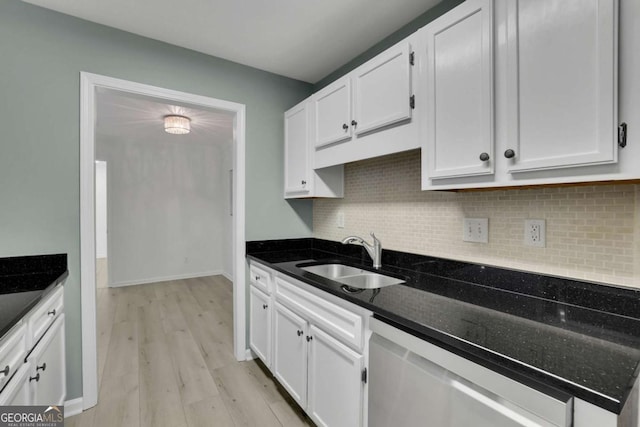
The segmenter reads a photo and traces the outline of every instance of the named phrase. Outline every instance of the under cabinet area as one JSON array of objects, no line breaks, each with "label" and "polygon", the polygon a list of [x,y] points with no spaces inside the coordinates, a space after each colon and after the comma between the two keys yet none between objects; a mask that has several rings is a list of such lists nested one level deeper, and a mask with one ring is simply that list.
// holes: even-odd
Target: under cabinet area
[{"label": "under cabinet area", "polygon": [[[339,426],[351,427],[366,425],[366,378],[365,374],[368,332],[367,324],[370,312],[357,306],[324,293],[294,279],[251,261],[250,312],[250,337],[251,349],[269,368],[276,379],[317,425],[330,427]],[[255,282],[264,277],[264,273],[268,274],[270,291],[268,296],[256,288]],[[274,308],[271,310],[263,309],[263,305]],[[273,317],[266,320],[264,315]]]},{"label": "under cabinet area", "polygon": [[64,286],[58,285],[15,326],[13,330],[0,340],[0,364],[5,366],[4,384],[0,382],[0,406],[23,405],[63,405],[66,397],[66,375],[65,348]]}]

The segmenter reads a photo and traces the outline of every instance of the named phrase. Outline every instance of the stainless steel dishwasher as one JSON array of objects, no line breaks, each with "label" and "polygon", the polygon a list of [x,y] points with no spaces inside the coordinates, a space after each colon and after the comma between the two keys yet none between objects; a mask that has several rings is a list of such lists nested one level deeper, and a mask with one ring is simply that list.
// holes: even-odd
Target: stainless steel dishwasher
[{"label": "stainless steel dishwasher", "polygon": [[392,327],[373,318],[370,326],[373,332],[370,340],[368,426],[373,427],[403,426],[462,427],[571,426],[572,400],[561,401],[523,385],[429,343]]}]

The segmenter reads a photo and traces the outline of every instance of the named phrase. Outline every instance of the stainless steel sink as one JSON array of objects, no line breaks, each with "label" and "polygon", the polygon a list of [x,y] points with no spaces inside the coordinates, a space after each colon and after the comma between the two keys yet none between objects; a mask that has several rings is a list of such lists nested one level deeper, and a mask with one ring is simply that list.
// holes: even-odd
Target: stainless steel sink
[{"label": "stainless steel sink", "polygon": [[365,270],[340,264],[322,264],[318,265],[303,267],[301,269],[314,274],[324,277],[332,279],[341,277],[357,275],[360,274],[365,273]]},{"label": "stainless steel sink", "polygon": [[349,288],[358,289],[376,289],[392,285],[404,283],[401,279],[361,269],[340,264],[322,264],[311,266],[301,267],[302,270],[336,281],[345,285]]}]

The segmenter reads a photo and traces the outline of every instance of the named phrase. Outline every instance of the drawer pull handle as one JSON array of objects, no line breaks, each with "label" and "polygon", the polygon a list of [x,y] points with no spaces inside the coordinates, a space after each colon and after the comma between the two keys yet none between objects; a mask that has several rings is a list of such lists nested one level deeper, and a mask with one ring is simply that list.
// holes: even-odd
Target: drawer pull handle
[{"label": "drawer pull handle", "polygon": [[267,304],[263,304],[263,309],[267,309],[268,307],[268,305]]},{"label": "drawer pull handle", "polygon": [[306,339],[307,342],[309,342],[314,338],[311,336],[307,336]]},{"label": "drawer pull handle", "polygon": [[299,330],[297,332],[298,337],[299,336],[303,335],[303,331]]},{"label": "drawer pull handle", "polygon": [[29,382],[33,381],[34,379],[37,382],[39,382],[40,376],[39,372],[35,377],[31,377],[29,378]]},{"label": "drawer pull handle", "polygon": [[349,127],[345,122],[342,126],[342,127],[346,132],[349,128]]},{"label": "drawer pull handle", "polygon": [[47,314],[50,315],[55,316],[56,314],[56,309],[52,309],[54,310],[48,312]]},{"label": "drawer pull handle", "polygon": [[258,281],[260,280],[260,276],[255,276],[255,280]]},{"label": "drawer pull handle", "polygon": [[37,366],[36,368],[36,372],[40,370],[45,371],[46,369],[46,365],[47,367],[46,363],[43,363],[42,366]]},{"label": "drawer pull handle", "polygon": [[0,372],[0,373],[4,373],[4,375],[5,377],[9,375],[10,369],[9,365],[8,365],[1,371]]}]

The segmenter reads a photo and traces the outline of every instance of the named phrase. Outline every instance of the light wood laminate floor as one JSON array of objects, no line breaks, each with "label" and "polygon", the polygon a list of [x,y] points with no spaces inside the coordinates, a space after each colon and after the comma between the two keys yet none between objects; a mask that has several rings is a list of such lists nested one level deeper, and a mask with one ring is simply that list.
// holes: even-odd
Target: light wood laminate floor
[{"label": "light wood laminate floor", "polygon": [[64,421],[67,427],[164,426],[178,427],[231,426],[305,426],[313,424],[279,386],[264,367],[256,361],[238,363],[233,355],[232,285],[223,275],[118,288],[98,288],[98,364],[100,385],[98,406]]}]

